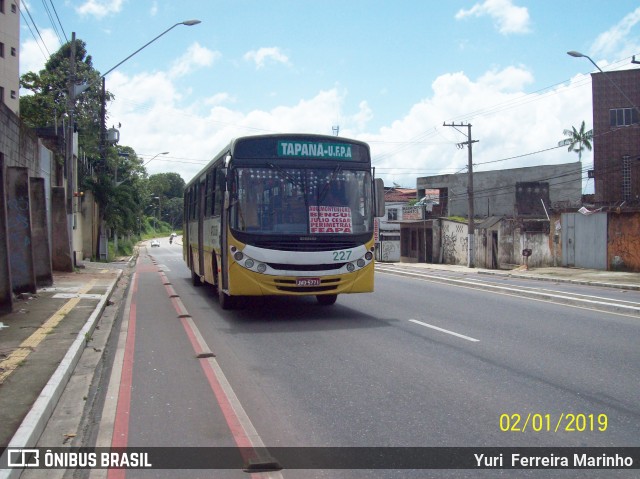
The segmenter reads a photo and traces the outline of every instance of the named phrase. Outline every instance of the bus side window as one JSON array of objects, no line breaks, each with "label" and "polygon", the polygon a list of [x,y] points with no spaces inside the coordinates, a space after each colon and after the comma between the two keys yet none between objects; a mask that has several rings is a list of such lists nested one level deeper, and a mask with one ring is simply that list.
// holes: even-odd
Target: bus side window
[{"label": "bus side window", "polygon": [[221,167],[216,169],[215,176],[215,184],[214,207],[213,212],[214,216],[220,216],[222,212],[224,200],[224,195],[226,188],[225,176],[223,171]]},{"label": "bus side window", "polygon": [[215,175],[215,170],[211,170],[207,175],[206,179],[205,188],[205,208],[204,217],[210,217],[213,215],[214,207],[214,201],[215,185],[214,181]]}]

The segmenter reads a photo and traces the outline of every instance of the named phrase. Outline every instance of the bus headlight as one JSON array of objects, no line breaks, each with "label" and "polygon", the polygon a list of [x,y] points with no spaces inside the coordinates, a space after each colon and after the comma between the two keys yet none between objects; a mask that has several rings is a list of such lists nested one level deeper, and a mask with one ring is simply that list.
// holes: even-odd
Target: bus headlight
[{"label": "bus headlight", "polygon": [[245,262],[245,267],[250,269],[251,268],[254,266],[254,261],[252,259],[248,258]]},{"label": "bus headlight", "polygon": [[367,261],[371,261],[373,258],[373,254],[372,252],[368,252],[365,254],[365,258]]},{"label": "bus headlight", "polygon": [[348,263],[346,266],[346,267],[349,272],[353,272],[355,269],[355,267],[353,263]]},{"label": "bus headlight", "polygon": [[257,267],[257,271],[260,273],[264,273],[266,271],[267,267],[264,263],[259,263]]},{"label": "bus headlight", "polygon": [[243,258],[244,256],[242,252],[238,251],[237,250],[234,254],[234,259],[238,262],[240,262]]},{"label": "bus headlight", "polygon": [[364,259],[361,258],[357,260],[357,266],[360,268],[364,267],[365,265],[366,264]]}]

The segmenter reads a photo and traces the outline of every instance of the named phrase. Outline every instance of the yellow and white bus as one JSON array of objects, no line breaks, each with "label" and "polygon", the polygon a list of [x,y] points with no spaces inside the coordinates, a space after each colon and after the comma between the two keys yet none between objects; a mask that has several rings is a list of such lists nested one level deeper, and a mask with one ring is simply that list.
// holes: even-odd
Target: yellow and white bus
[{"label": "yellow and white bus", "polygon": [[275,295],[315,295],[320,305],[334,304],[338,294],[372,292],[374,285],[374,224],[376,216],[384,214],[384,187],[380,179],[373,179],[369,146],[365,143],[338,137],[306,134],[277,134],[236,138],[186,185],[184,201],[184,229],[183,256],[191,271],[193,285],[208,283],[216,288],[222,309],[232,308],[236,298]]}]

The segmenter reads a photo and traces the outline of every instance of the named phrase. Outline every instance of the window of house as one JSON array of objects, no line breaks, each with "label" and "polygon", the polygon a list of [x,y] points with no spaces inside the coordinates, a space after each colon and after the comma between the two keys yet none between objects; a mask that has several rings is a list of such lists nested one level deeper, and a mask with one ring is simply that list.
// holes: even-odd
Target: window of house
[{"label": "window of house", "polygon": [[4,87],[0,86],[0,103],[5,103],[4,100]]},{"label": "window of house", "polygon": [[0,58],[4,58],[4,43],[0,42]]},{"label": "window of house", "polygon": [[17,5],[14,3],[12,3],[11,8],[12,13],[17,13]]},{"label": "window of house", "polygon": [[389,208],[387,212],[387,218],[389,221],[393,221],[398,220],[398,209],[396,208]]},{"label": "window of house", "polygon": [[17,55],[17,51],[15,47],[11,47],[11,56],[15,56],[14,57]]},{"label": "window of house", "polygon": [[13,90],[11,90],[11,97],[12,99],[16,99],[17,97],[17,92]]},{"label": "window of house", "polygon": [[5,13],[4,2],[6,0],[0,0],[0,13]]},{"label": "window of house", "polygon": [[613,127],[627,126],[639,123],[639,118],[638,111],[634,108],[621,108],[617,109],[610,109],[610,126]]}]

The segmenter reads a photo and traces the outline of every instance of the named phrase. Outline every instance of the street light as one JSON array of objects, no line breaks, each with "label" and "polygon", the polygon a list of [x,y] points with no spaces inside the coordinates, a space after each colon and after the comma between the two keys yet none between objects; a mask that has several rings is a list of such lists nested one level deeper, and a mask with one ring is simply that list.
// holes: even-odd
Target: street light
[{"label": "street light", "polygon": [[160,155],[166,155],[170,153],[168,151],[166,152],[159,153],[155,155],[150,159],[143,164],[142,166],[144,166],[151,162],[153,160]]},{"label": "street light", "polygon": [[[100,144],[102,160],[106,165],[106,125],[106,95],[105,76],[111,72],[138,53],[177,26],[181,25],[192,26],[202,22],[199,20],[194,19],[176,23],[158,35],[128,56],[106,72],[100,76],[102,85],[101,90],[102,97],[101,114]],[[78,87],[74,81],[70,81],[70,96],[74,101],[76,95],[89,88],[90,84],[86,84]],[[75,51],[72,54],[72,73],[70,76],[71,80],[75,80]],[[73,46],[75,47],[75,32],[74,34]],[[69,123],[73,126],[73,120]],[[101,236],[99,242],[103,241]],[[69,222],[71,225],[71,218]]]},{"label": "street light", "polygon": [[102,77],[105,77],[109,73],[125,62],[139,52],[164,35],[177,26],[180,25],[192,26],[201,23],[201,20],[192,19],[194,20],[189,20],[177,23],[166,30],[138,49],[112,68],[103,74]]},{"label": "street light", "polygon": [[640,113],[639,109],[623,91],[613,79],[605,72],[588,56],[579,52],[575,51],[570,51],[566,53],[571,56],[576,58],[583,57],[587,59],[606,77],[626,100],[636,111],[636,112]]}]

